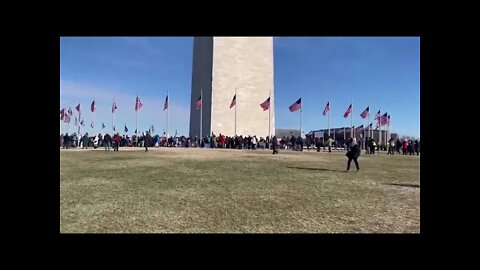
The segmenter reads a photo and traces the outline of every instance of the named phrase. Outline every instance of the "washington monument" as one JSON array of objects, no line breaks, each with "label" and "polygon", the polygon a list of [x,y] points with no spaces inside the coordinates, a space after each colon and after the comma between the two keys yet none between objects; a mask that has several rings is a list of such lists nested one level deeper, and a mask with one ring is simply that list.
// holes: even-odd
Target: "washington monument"
[{"label": "washington monument", "polygon": [[[274,105],[274,88],[273,37],[268,37],[194,37],[190,124],[189,137],[199,136],[201,130],[203,137],[214,133],[217,137],[220,133],[227,136],[241,135],[262,137],[273,136],[275,132]],[[266,101],[270,96],[270,109],[265,111],[259,105]],[[199,99],[202,94],[201,108],[197,109],[196,103]],[[230,108],[234,95],[236,95],[236,104]],[[202,128],[199,127],[202,121]]]}]

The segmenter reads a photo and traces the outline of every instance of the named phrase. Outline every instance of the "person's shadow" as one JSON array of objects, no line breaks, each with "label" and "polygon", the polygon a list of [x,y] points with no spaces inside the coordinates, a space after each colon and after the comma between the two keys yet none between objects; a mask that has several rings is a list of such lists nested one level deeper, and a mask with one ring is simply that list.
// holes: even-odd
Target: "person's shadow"
[{"label": "person's shadow", "polygon": [[297,169],[310,170],[326,171],[339,172],[346,172],[343,170],[334,170],[322,168],[311,168],[295,167],[287,166],[287,168]]},{"label": "person's shadow", "polygon": [[388,183],[384,185],[388,185],[399,186],[405,187],[416,188],[420,188],[420,185],[414,184],[398,183]]}]

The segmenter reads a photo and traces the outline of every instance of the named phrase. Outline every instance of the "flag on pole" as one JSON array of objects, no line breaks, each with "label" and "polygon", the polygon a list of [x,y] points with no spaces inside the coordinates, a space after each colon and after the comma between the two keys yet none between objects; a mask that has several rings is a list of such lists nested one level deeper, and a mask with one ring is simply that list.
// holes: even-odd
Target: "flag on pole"
[{"label": "flag on pole", "polygon": [[143,105],[140,101],[139,97],[138,96],[137,94],[135,106],[135,111],[138,111]]},{"label": "flag on pole", "polygon": [[197,110],[201,107],[202,103],[202,98],[201,95],[195,103],[196,108]]},{"label": "flag on pole", "polygon": [[355,129],[358,131],[363,131],[364,127],[363,124]]},{"label": "flag on pole", "polygon": [[128,129],[126,125],[125,124],[124,131],[127,132],[128,132]]},{"label": "flag on pole", "polygon": [[386,113],[382,115],[380,119],[380,125],[383,126],[387,124],[388,120],[387,113]]},{"label": "flag on pole", "polygon": [[231,102],[230,107],[231,108],[236,105],[236,94],[235,94]]},{"label": "flag on pole", "polygon": [[134,133],[137,134],[137,128]]},{"label": "flag on pole", "polygon": [[113,131],[116,131],[115,126],[113,126]]},{"label": "flag on pole", "polygon": [[80,109],[80,103],[76,106],[76,110],[80,113],[81,112]]},{"label": "flag on pole", "polygon": [[381,114],[380,109],[375,116],[374,119],[374,120],[378,120],[376,119],[380,118]]},{"label": "flag on pole", "polygon": [[263,108],[263,111],[265,111],[269,109],[270,105],[270,98],[271,97],[267,98],[268,99],[259,105]]},{"label": "flag on pole", "polygon": [[117,107],[116,102],[113,102],[112,107],[112,113],[114,113],[117,109]]},{"label": "flag on pole", "polygon": [[369,106],[360,114],[362,115],[360,115],[362,119],[364,119],[369,116]]},{"label": "flag on pole", "polygon": [[390,115],[388,115],[387,119],[388,117],[387,124],[390,125]]},{"label": "flag on pole", "polygon": [[76,116],[75,117],[75,126],[78,126],[78,120]]},{"label": "flag on pole", "polygon": [[83,118],[80,122],[81,127],[82,126],[86,126],[84,125],[84,121]]},{"label": "flag on pole", "polygon": [[348,108],[346,112],[345,112],[343,117],[346,118],[352,113],[352,103]]},{"label": "flag on pole", "polygon": [[329,107],[329,103],[328,101],[324,109],[323,114],[324,115],[325,115],[330,111]]},{"label": "flag on pole", "polygon": [[102,121],[102,129],[106,128],[105,127],[105,125]]},{"label": "flag on pole", "polygon": [[299,109],[301,109],[301,98],[298,99],[298,100],[289,107],[290,112],[293,112]]},{"label": "flag on pole", "polygon": [[372,127],[372,123],[371,123],[364,129],[366,130],[370,130]]},{"label": "flag on pole", "polygon": [[73,110],[72,112],[71,106],[68,111],[69,116],[72,116],[73,114]]},{"label": "flag on pole", "polygon": [[164,104],[164,110],[167,110],[168,108],[168,96],[167,94]]},{"label": "flag on pole", "polygon": [[60,120],[64,120],[65,110],[66,109],[62,109],[61,111],[60,109]]},{"label": "flag on pole", "polygon": [[92,120],[90,127],[91,126],[92,129],[94,126],[93,122]]},{"label": "flag on pole", "polygon": [[91,105],[91,111],[94,112],[96,108],[95,101],[96,100],[94,100]]},{"label": "flag on pole", "polygon": [[65,114],[64,117],[64,121],[65,123],[69,123],[70,121],[70,116],[67,114]]}]

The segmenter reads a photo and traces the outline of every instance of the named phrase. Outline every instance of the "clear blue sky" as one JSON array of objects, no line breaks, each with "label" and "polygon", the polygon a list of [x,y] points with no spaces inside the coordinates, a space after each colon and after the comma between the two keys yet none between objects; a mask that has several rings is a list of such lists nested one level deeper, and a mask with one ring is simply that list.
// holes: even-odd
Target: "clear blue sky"
[{"label": "clear blue sky", "polygon": [[[401,135],[420,137],[420,38],[414,37],[274,37],[275,118],[277,128],[299,128],[299,112],[290,113],[288,107],[302,95],[303,112],[302,129],[306,132],[327,127],[327,118],[321,114],[329,97],[331,105],[330,127],[342,127],[345,123],[343,114],[353,99],[354,111],[354,126],[367,123],[358,116],[370,103],[370,111],[372,116],[380,109],[391,114],[391,129]],[[135,114],[134,107],[137,90],[144,107],[139,111],[138,124],[139,130],[145,131],[153,124],[157,132],[163,132],[166,116],[163,110],[163,103],[168,89],[170,96],[169,130],[172,135],[177,129],[179,134],[188,135],[193,45],[193,37],[151,37],[109,38],[65,37],[60,39],[60,108],[75,107],[80,101],[86,131],[91,133],[90,122],[94,119],[89,106],[96,95],[97,104],[96,123],[98,132],[103,121],[107,127],[104,131],[110,132],[112,120],[111,107],[114,95],[118,106],[115,120],[118,131],[122,131],[125,122],[131,135],[135,129]],[[72,118],[70,131],[74,131]],[[350,125],[350,118],[345,122]]]}]

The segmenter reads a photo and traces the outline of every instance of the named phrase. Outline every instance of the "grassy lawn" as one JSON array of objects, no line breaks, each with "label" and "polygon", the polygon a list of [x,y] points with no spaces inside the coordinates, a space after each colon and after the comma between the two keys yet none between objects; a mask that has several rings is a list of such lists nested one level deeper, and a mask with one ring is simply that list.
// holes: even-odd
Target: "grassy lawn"
[{"label": "grassy lawn", "polygon": [[257,151],[218,149],[168,149],[162,148],[149,151],[122,149],[118,152],[99,150],[60,150],[60,231],[64,233],[73,232],[132,232],[137,233],[176,232],[199,233],[223,232],[246,233],[297,233],[301,232],[324,233],[403,232],[420,233],[420,158],[416,156],[361,155],[359,159],[361,172],[356,174],[354,163],[350,172],[345,172],[347,159],[343,153],[296,152],[281,150],[279,155],[272,156],[271,151]]}]

